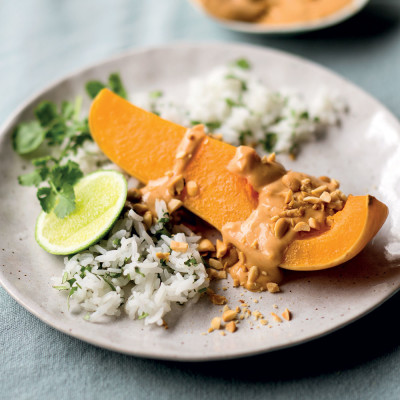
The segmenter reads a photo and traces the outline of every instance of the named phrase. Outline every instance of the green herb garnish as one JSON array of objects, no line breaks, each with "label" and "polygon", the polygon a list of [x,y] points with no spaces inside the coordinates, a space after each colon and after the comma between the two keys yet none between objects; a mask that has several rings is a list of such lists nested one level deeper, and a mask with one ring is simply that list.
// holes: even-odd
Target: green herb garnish
[{"label": "green herb garnish", "polygon": [[126,90],[118,73],[113,73],[109,75],[108,84],[105,84],[97,80],[93,80],[86,83],[85,87],[86,91],[90,98],[95,98],[100,91],[105,88],[108,88],[118,95],[125,99],[127,98],[127,94]]},{"label": "green herb garnish", "polygon": [[251,66],[248,60],[244,58],[243,58],[236,60],[234,63],[234,65],[240,68],[245,69],[247,70],[251,68]]},{"label": "green herb garnish", "polygon": [[146,318],[149,314],[145,312],[144,312],[137,318],[140,320]]},{"label": "green herb garnish", "polygon": [[265,139],[261,140],[260,142],[263,146],[266,151],[270,153],[274,151],[274,148],[277,142],[277,134],[275,133],[268,133],[265,135]]},{"label": "green herb garnish", "polygon": [[247,137],[251,137],[252,135],[252,131],[248,130],[244,131],[241,131],[239,135],[239,141],[240,145],[242,145],[246,144],[247,140],[246,139]]},{"label": "green herb garnish", "polygon": [[158,90],[159,91],[153,91],[149,93],[149,97],[152,99],[155,99],[159,98],[163,96],[163,92]]}]

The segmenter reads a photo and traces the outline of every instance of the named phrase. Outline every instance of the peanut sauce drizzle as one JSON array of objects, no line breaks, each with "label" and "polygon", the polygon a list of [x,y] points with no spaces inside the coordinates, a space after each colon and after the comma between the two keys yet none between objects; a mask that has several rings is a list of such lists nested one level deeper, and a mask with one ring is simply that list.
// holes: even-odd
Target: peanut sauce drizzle
[{"label": "peanut sauce drizzle", "polygon": [[[278,266],[282,262],[285,250],[303,232],[320,231],[329,228],[327,217],[342,209],[346,199],[338,189],[339,183],[326,177],[318,178],[294,171],[286,171],[282,164],[275,161],[275,153],[261,159],[253,148],[241,145],[227,167],[230,172],[246,179],[259,195],[258,206],[245,221],[225,223],[221,232],[225,244],[235,246],[239,255],[239,261],[229,269],[235,286],[240,284],[249,290],[256,291],[267,290],[267,284],[271,282],[278,283],[282,280],[282,273]],[[155,203],[157,199],[162,199],[167,203],[170,214],[182,205],[182,201],[177,199],[185,185],[183,175],[186,167],[206,136],[203,125],[198,125],[187,131],[177,149],[174,165],[172,171],[167,172],[164,177],[151,181],[142,190],[143,200],[155,216]]]}]

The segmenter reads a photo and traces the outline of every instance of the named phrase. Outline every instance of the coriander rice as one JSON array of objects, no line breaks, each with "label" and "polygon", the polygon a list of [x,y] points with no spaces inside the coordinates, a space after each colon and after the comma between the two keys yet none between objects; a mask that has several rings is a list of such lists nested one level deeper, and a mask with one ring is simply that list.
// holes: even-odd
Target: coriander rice
[{"label": "coriander rice", "polygon": [[205,125],[207,132],[222,134],[223,140],[236,146],[241,144],[254,145],[265,152],[296,153],[301,143],[314,140],[329,127],[338,123],[341,115],[347,108],[346,104],[340,96],[323,89],[314,94],[312,101],[306,102],[302,96],[292,89],[271,90],[251,72],[249,63],[239,59],[236,63],[216,68],[205,76],[192,79],[189,83],[187,95],[182,101],[158,91],[147,93],[138,93],[131,96],[132,102],[138,106],[158,114],[163,118],[188,127],[201,123]]},{"label": "coriander rice", "polygon": [[[197,248],[200,237],[195,235],[185,226],[174,226],[172,232],[168,231],[169,218],[164,201],[158,201],[156,205],[158,220],[147,233],[143,222],[143,218],[132,210],[127,211],[117,222],[106,238],[86,251],[65,259],[65,268],[62,275],[62,283],[53,287],[67,292],[69,305],[72,310],[86,312],[85,319],[94,322],[99,321],[105,316],[119,316],[122,308],[131,319],[143,319],[145,324],[163,325],[163,316],[170,311],[172,303],[184,304],[190,299],[197,300],[199,296],[208,286],[209,282],[203,261]],[[172,251],[170,247],[171,240],[188,243],[187,252]],[[155,255],[159,253],[170,253],[169,261],[161,260]]]}]

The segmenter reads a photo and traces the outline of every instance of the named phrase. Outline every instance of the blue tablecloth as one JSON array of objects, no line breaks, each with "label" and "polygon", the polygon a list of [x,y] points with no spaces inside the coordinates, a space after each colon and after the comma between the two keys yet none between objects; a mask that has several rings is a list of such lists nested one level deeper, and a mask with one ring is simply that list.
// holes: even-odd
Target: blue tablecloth
[{"label": "blue tablecloth", "polygon": [[[4,290],[0,288],[0,399],[120,399],[124,398],[145,399],[236,398],[313,399],[400,399],[400,360],[398,312],[400,308],[400,295],[395,296],[375,311],[352,325],[319,340],[290,349],[251,358],[226,362],[187,364],[147,360],[121,355],[97,348],[55,331],[31,315],[15,302]],[[200,15],[184,0],[1,0],[0,5],[0,122],[4,120],[24,99],[50,82],[76,69],[127,49],[181,40],[190,41],[212,40],[245,42],[274,47],[300,55],[325,65],[348,78],[371,93],[400,117],[400,0],[373,0],[361,14],[342,25],[326,30],[304,35],[283,37],[254,36],[227,31]]]}]

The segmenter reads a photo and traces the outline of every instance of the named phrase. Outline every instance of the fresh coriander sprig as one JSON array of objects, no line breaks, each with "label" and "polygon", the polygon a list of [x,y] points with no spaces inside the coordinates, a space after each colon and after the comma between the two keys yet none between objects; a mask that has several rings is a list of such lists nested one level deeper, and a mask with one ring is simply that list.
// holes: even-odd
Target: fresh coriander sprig
[{"label": "fresh coriander sprig", "polygon": [[[34,171],[17,177],[21,185],[38,187],[37,196],[43,210],[47,213],[54,211],[58,218],[64,218],[76,209],[74,186],[83,175],[78,164],[68,159],[70,156],[77,153],[78,149],[82,147],[85,142],[93,140],[91,136],[87,118],[81,119],[82,97],[77,97],[74,102],[64,101],[59,108],[53,101],[42,101],[34,110],[35,120],[18,124],[15,129],[12,136],[12,144],[15,151],[21,155],[27,155],[35,151],[43,144],[56,149],[51,155],[33,159],[32,162],[35,167]],[[116,93],[125,98],[127,94],[119,74],[115,73],[109,76],[108,87]],[[98,81],[91,81],[86,84],[86,89],[90,97],[94,97],[105,85]]]}]

